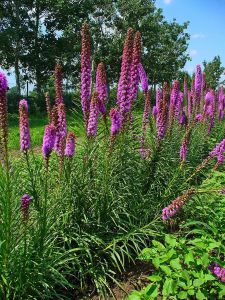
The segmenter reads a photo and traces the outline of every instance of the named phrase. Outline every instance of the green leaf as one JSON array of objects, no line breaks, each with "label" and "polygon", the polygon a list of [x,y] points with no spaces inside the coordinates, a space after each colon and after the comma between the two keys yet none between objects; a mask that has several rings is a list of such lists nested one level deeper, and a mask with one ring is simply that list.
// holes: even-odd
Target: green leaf
[{"label": "green leaf", "polygon": [[202,255],[201,260],[203,266],[206,267],[209,265],[209,257],[208,253],[206,253]]},{"label": "green leaf", "polygon": [[141,298],[140,292],[135,291],[131,293],[128,298],[125,299],[127,300],[141,300],[142,296]]},{"label": "green leaf", "polygon": [[187,299],[187,292],[183,291],[182,291],[180,293],[179,291],[178,298],[181,299]]},{"label": "green leaf", "polygon": [[148,277],[150,281],[156,282],[161,280],[162,278],[160,275],[156,274],[154,275],[152,275]]},{"label": "green leaf", "polygon": [[188,252],[187,254],[185,254],[184,261],[188,266],[190,262],[194,262],[195,260],[194,261],[194,256],[192,251]]},{"label": "green leaf", "polygon": [[181,270],[182,268],[182,266],[181,266],[179,258],[177,258],[170,261],[170,263],[171,267],[175,270]]},{"label": "green leaf", "polygon": [[160,251],[165,250],[165,246],[161,243],[159,241],[153,240],[152,239],[152,244]]},{"label": "green leaf", "polygon": [[217,280],[216,279],[212,274],[206,274],[204,278],[205,278],[205,282],[213,280]]},{"label": "green leaf", "polygon": [[198,291],[196,294],[196,299],[200,300],[207,299],[203,293],[199,290]]},{"label": "green leaf", "polygon": [[157,257],[153,259],[152,258],[152,262],[156,269],[158,269],[160,265],[160,261],[158,257]]},{"label": "green leaf", "polygon": [[193,281],[193,286],[197,287],[201,286],[204,282],[204,280],[200,278],[196,279]]},{"label": "green leaf", "polygon": [[165,237],[165,239],[166,243],[172,247],[173,247],[177,244],[176,240],[177,239],[172,236],[173,235],[168,235],[168,233]]},{"label": "green leaf", "polygon": [[193,296],[195,293],[194,289],[190,289],[186,292],[188,292],[188,294]]},{"label": "green leaf", "polygon": [[151,287],[150,288],[149,290],[147,286],[148,291],[147,289],[146,294],[148,297],[147,299],[151,300],[157,298],[158,294],[159,294],[158,289],[159,291],[159,285],[153,284],[149,286]]},{"label": "green leaf", "polygon": [[164,265],[160,265],[161,270],[164,272],[165,272],[166,275],[169,276],[171,275],[171,270],[168,266]]},{"label": "green leaf", "polygon": [[155,248],[144,248],[141,252],[138,258],[141,260],[150,260],[156,256],[157,254],[157,252]]},{"label": "green leaf", "polygon": [[167,297],[168,296],[172,294],[173,294],[174,290],[174,282],[172,278],[167,278],[164,283],[162,293],[162,295]]}]

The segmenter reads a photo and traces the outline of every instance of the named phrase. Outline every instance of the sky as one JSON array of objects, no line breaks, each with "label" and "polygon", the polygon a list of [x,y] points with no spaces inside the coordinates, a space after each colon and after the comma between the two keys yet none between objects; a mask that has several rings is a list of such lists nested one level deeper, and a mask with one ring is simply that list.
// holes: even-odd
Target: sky
[{"label": "sky", "polygon": [[191,36],[188,50],[192,60],[191,62],[187,62],[184,69],[190,73],[193,73],[197,64],[202,64],[204,60],[208,61],[212,60],[214,56],[219,55],[224,66],[225,66],[225,0],[156,0],[156,6],[163,9],[163,14],[168,21],[172,21],[174,17],[178,23],[182,23],[186,21],[190,21],[187,31]]},{"label": "sky", "polygon": [[[184,69],[191,74],[194,71],[197,64],[202,64],[203,60],[209,61],[213,59],[215,55],[220,55],[223,64],[225,67],[225,0],[156,0],[156,6],[163,9],[163,14],[168,21],[172,21],[174,17],[178,23],[182,23],[186,21],[190,21],[190,23],[187,31],[191,36],[188,50],[191,57],[192,61],[186,63]],[[11,87],[15,85],[15,77],[14,74],[8,77],[9,85]]]}]

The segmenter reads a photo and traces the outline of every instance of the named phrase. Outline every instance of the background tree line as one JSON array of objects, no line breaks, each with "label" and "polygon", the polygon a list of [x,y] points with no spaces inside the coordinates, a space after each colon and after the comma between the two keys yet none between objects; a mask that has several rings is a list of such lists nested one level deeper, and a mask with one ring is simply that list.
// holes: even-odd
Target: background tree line
[{"label": "background tree line", "polygon": [[63,67],[63,75],[65,79],[67,90],[77,88],[80,80],[80,59],[81,39],[80,32],[83,21],[90,23],[93,70],[95,74],[97,64],[101,61],[105,63],[107,71],[108,81],[112,88],[118,80],[123,43],[126,31],[130,27],[140,31],[142,35],[143,51],[142,61],[149,76],[150,84],[154,86],[165,81],[170,81],[179,76],[180,72],[189,58],[187,50],[190,36],[187,32],[188,22],[179,25],[175,19],[171,22],[166,21],[161,9],[156,8],[154,0],[1,0],[0,5],[0,61],[1,67],[7,70],[14,69],[16,77],[16,87],[14,91],[18,96],[27,79],[34,84],[39,99],[47,86],[53,82],[49,78],[53,75],[55,63],[60,62]]}]

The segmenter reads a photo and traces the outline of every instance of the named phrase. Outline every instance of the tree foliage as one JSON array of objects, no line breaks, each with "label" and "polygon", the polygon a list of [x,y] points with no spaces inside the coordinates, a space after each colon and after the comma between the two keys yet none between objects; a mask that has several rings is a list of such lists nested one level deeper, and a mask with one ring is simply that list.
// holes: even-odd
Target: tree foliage
[{"label": "tree foliage", "polygon": [[178,24],[175,19],[171,22],[166,21],[160,9],[156,8],[154,0],[96,0],[75,1],[71,0],[38,0],[34,1],[28,0],[2,0],[0,6],[0,37],[2,42],[0,46],[1,63],[3,68],[8,69],[14,67],[17,79],[17,89],[19,94],[21,84],[25,75],[29,76],[29,80],[35,83],[38,93],[45,87],[47,79],[53,73],[55,62],[60,61],[63,66],[63,73],[73,87],[79,83],[80,63],[80,32],[82,23],[86,20],[90,23],[93,67],[93,74],[99,61],[104,61],[107,67],[108,82],[112,84],[117,82],[119,75],[119,67],[121,58],[123,41],[127,29],[131,27],[141,32],[143,45],[143,63],[149,75],[150,84],[157,84],[165,80],[169,81],[175,77],[189,58],[187,51],[189,36],[186,32],[188,23]]},{"label": "tree foliage", "polygon": [[224,83],[225,81],[224,79],[223,82],[220,82],[221,77],[225,70],[225,69],[222,65],[222,63],[220,57],[221,56],[215,56],[212,61],[208,62],[204,61],[203,63],[205,76],[206,76],[206,81],[209,87],[213,88],[214,90],[220,83]]}]

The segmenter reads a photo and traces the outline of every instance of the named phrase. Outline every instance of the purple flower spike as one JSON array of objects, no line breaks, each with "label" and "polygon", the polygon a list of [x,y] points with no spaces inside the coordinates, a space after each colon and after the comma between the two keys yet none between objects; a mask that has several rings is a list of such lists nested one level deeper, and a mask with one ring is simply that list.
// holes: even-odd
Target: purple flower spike
[{"label": "purple flower spike", "polygon": [[96,92],[94,92],[92,98],[90,108],[90,113],[88,122],[87,135],[89,137],[93,137],[95,136],[97,132],[98,120],[99,107],[98,100],[98,93]]},{"label": "purple flower spike", "polygon": [[91,68],[90,47],[90,42],[89,27],[87,23],[84,23],[82,27],[82,40],[81,61],[81,101],[84,118],[85,123],[87,128],[89,115],[90,103],[90,97],[91,77]]},{"label": "purple flower spike", "polygon": [[120,115],[117,109],[115,108],[111,108],[110,112],[111,126],[111,136],[115,136],[119,131],[121,127],[120,116]]},{"label": "purple flower spike", "polygon": [[132,54],[131,72],[130,83],[129,96],[131,104],[136,99],[138,91],[139,76],[138,67],[139,62],[140,64],[141,48],[141,35],[139,31],[137,31],[135,35],[134,40]]},{"label": "purple flower spike", "polygon": [[217,162],[218,164],[222,164],[224,161],[224,155],[223,155],[225,151],[225,139],[224,139],[210,152],[210,156],[213,158],[217,157]]},{"label": "purple flower spike", "polygon": [[156,106],[153,106],[152,111],[152,113],[154,117],[155,119],[158,113],[158,110]]},{"label": "purple flower spike", "polygon": [[187,120],[185,112],[183,111],[181,116],[180,119],[180,125],[183,126],[186,124],[186,118]]},{"label": "purple flower spike", "polygon": [[6,77],[4,74],[5,73],[0,72],[0,139],[2,139],[4,147],[6,150],[8,130],[7,125],[7,100],[6,93],[8,89],[8,85]]},{"label": "purple flower spike", "polygon": [[45,130],[43,140],[42,151],[45,158],[46,159],[48,159],[54,147],[56,135],[56,129],[54,125],[50,124],[45,127]]},{"label": "purple flower spike", "polygon": [[120,77],[118,85],[117,98],[117,104],[118,104],[120,108],[120,112],[122,127],[126,124],[131,107],[132,104],[130,100],[130,93],[131,89],[130,85],[131,73],[132,58],[133,44],[133,37],[134,31],[130,28],[127,32],[125,41],[123,49],[122,63],[121,68]]},{"label": "purple flower spike", "polygon": [[96,91],[98,92],[99,102],[99,110],[103,115],[106,114],[106,109],[105,105],[107,98],[107,87],[106,76],[105,67],[103,63],[100,63],[97,68],[96,79]]},{"label": "purple flower spike", "polygon": [[31,199],[31,198],[28,194],[24,194],[21,198],[21,210],[23,217],[24,221],[27,221],[29,217],[29,207]]},{"label": "purple flower spike", "polygon": [[195,92],[198,98],[199,96],[199,99],[201,94],[202,80],[202,75],[201,66],[199,65],[198,64],[196,68],[195,81]]},{"label": "purple flower spike", "polygon": [[26,100],[24,99],[22,99],[19,104],[20,124],[20,145],[21,151],[28,151],[30,148],[31,141],[30,138],[30,134],[28,116],[28,105]]},{"label": "purple flower spike", "polygon": [[65,155],[65,156],[70,157],[70,158],[74,156],[75,152],[75,148],[76,144],[75,146],[76,139],[75,134],[73,132],[69,132],[67,136],[66,142]]},{"label": "purple flower spike", "polygon": [[171,204],[166,207],[162,210],[162,220],[165,221],[169,219],[178,213],[184,205],[187,200],[195,193],[195,190],[193,189],[189,189],[187,192],[173,200]]},{"label": "purple flower spike", "polygon": [[57,112],[58,116],[56,126],[56,135],[54,148],[55,152],[57,152],[60,157],[62,153],[63,155],[63,144],[67,134],[67,127],[66,118],[65,105],[62,103],[61,102],[58,106]]},{"label": "purple flower spike", "polygon": [[214,263],[213,261],[209,267],[209,269],[211,272],[212,273],[222,282],[225,282],[225,268],[219,266],[218,263]]},{"label": "purple flower spike", "polygon": [[139,63],[138,66],[138,71],[141,84],[142,89],[145,94],[148,90],[148,78],[146,73],[141,63]]},{"label": "purple flower spike", "polygon": [[197,122],[201,122],[203,119],[203,115],[201,114],[197,114],[195,120]]}]

